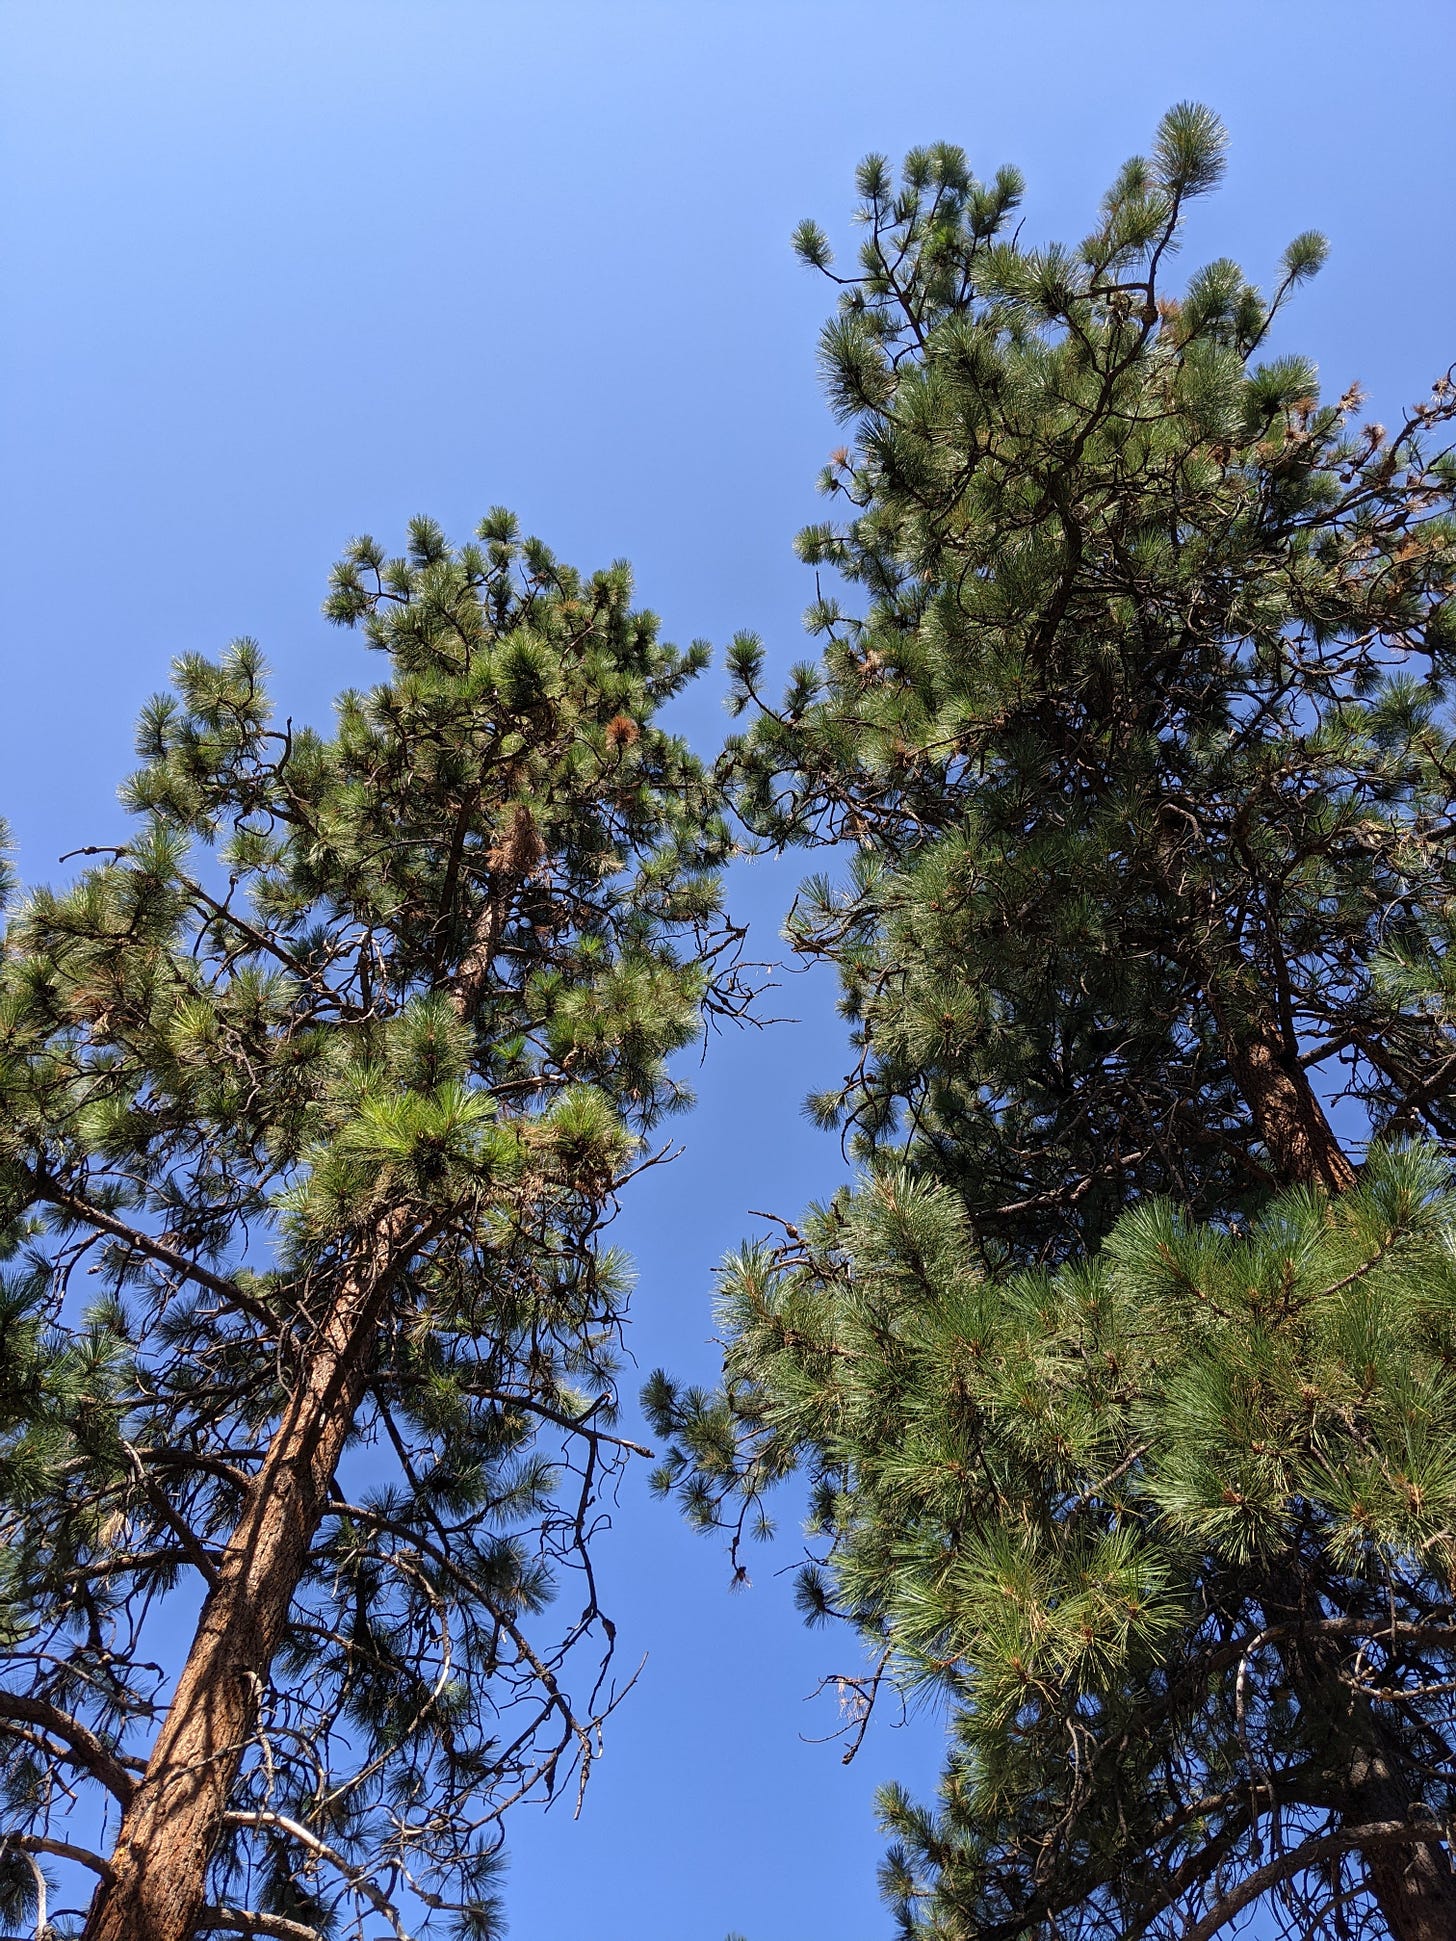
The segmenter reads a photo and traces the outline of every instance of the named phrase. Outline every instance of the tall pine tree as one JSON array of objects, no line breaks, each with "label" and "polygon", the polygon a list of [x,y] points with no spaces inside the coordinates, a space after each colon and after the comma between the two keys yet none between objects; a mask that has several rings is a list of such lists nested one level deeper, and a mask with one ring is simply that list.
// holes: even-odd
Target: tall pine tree
[{"label": "tall pine tree", "polygon": [[[705,660],[662,644],[623,567],[581,577],[496,511],[461,550],[420,519],[401,559],[361,539],[337,570],[328,614],[363,631],[387,664],[378,686],[341,697],[333,738],[272,722],[255,645],[185,661],[140,722],[141,766],[123,791],[138,828],[62,892],[35,891],[13,913],[0,966],[0,1202],[4,1232],[0,1749],[6,1912],[19,1916],[56,1857],[99,1875],[87,1941],[180,1941],[212,1930],[299,1940],[404,1931],[407,1908],[439,1932],[488,1933],[500,1816],[514,1800],[582,1782],[616,1687],[588,1549],[603,1483],[630,1447],[613,1428],[628,1269],[603,1237],[625,1180],[655,1157],[647,1135],[686,1098],[664,1061],[740,995],[714,874],[724,835],[701,767],[653,718]],[[571,1585],[562,1620],[542,1614]]]},{"label": "tall pine tree", "polygon": [[1318,236],[1296,238],[1269,297],[1225,259],[1171,282],[1186,206],[1219,179],[1225,137],[1206,109],[1177,107],[1110,188],[1094,231],[1076,248],[1021,244],[1014,172],[980,183],[950,145],[862,165],[858,271],[840,277],[821,229],[803,224],[798,251],[843,291],[822,347],[831,400],[853,433],[822,479],[846,516],[802,535],[803,558],[859,590],[858,613],[823,590],[809,618],[824,647],[775,707],[762,696],[758,643],[737,643],[738,704],[752,719],[729,756],[741,813],[767,841],[850,847],[847,879],[806,882],[790,921],[797,947],[838,965],[858,1062],[814,1107],[870,1169],[864,1186],[727,1267],[727,1388],[714,1399],[654,1379],[648,1401],[676,1446],[662,1477],[703,1521],[738,1518],[795,1465],[808,1467],[823,1557],[801,1584],[809,1615],[850,1615],[887,1671],[941,1688],[953,1709],[953,1749],[938,1813],[891,1795],[889,1889],[910,1929],[947,1937],[1210,1935],[1259,1900],[1301,1935],[1384,1929],[1404,1941],[1456,1933],[1448,1824],[1456,1802],[1452,1188],[1441,1152],[1456,1149],[1456,829],[1449,702],[1456,665],[1456,465],[1440,440],[1456,409],[1449,378],[1391,430],[1361,421],[1358,391],[1325,402],[1309,359],[1271,350],[1286,298],[1323,260]]}]

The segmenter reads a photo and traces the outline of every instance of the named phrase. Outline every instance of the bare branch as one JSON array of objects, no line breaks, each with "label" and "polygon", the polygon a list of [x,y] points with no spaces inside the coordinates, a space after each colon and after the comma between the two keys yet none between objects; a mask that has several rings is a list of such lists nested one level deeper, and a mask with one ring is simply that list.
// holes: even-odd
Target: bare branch
[{"label": "bare branch", "polygon": [[265,1828],[282,1833],[334,1868],[354,1892],[365,1898],[389,1924],[398,1941],[411,1941],[389,1897],[376,1886],[366,1871],[354,1867],[333,1848],[297,1821],[283,1814],[260,1809],[248,1811],[230,1811],[224,1817],[229,1825]]},{"label": "bare branch", "polygon": [[249,1936],[275,1937],[277,1941],[326,1941],[320,1930],[278,1915],[224,1906],[205,1908],[193,1924],[198,1931],[228,1930]]}]

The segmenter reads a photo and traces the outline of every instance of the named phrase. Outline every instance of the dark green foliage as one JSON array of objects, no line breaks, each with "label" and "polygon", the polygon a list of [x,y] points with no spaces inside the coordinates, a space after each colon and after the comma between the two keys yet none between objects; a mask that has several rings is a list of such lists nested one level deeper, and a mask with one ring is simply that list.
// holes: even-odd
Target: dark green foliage
[{"label": "dark green foliage", "polygon": [[773,709],[760,697],[755,643],[738,642],[732,664],[751,723],[730,756],[742,813],[770,841],[853,844],[848,882],[806,882],[790,926],[800,950],[834,959],[863,1058],[817,1109],[866,1155],[896,1138],[963,1193],[986,1258],[1064,1251],[1097,1239],[1132,1197],[1160,1190],[1209,1213],[1252,1205],[1285,1173],[1269,1101],[1250,1103],[1238,1051],[1260,1042],[1390,1130],[1456,1134],[1445,1083],[1452,765],[1443,708],[1451,671],[1452,461],[1428,447],[1454,408],[1446,381],[1391,434],[1355,422],[1358,393],[1325,404],[1308,359],[1259,360],[1284,297],[1322,258],[1319,238],[1298,237],[1268,300],[1228,261],[1195,272],[1177,297],[1164,288],[1188,197],[1216,178],[1223,136],[1204,109],[1171,114],[1152,157],[1129,163],[1079,248],[1028,249],[1008,236],[1020,186],[1011,172],[979,185],[958,150],[941,146],[909,156],[897,187],[880,161],[862,170],[864,245],[822,352],[832,401],[855,432],[822,481],[847,517],[801,535],[802,557],[864,592],[861,618],[825,592],[808,616],[824,647]]},{"label": "dark green foliage", "polygon": [[[360,539],[337,570],[328,610],[387,657],[380,685],[341,697],[334,737],[271,724],[258,648],[239,641],[216,663],[189,655],[141,720],[139,769],[124,790],[138,832],[64,891],[36,891],[15,911],[0,971],[0,1177],[8,1267],[0,1294],[0,1618],[7,1655],[0,1712],[11,1912],[30,1890],[23,1853],[62,1835],[76,1791],[129,1793],[169,1699],[178,1633],[221,1568],[252,1477],[326,1326],[358,1237],[397,1217],[416,1237],[372,1337],[366,1395],[323,1522],[309,1548],[212,1864],[211,1899],[335,1935],[376,1930],[401,1892],[425,1897],[442,1929],[490,1930],[499,1817],[512,1800],[582,1778],[615,1689],[586,1549],[600,1490],[627,1447],[612,1434],[628,1267],[600,1234],[655,1122],[687,1101],[664,1061],[702,1029],[705,1011],[740,1002],[714,872],[726,842],[700,765],[653,718],[706,659],[660,643],[652,616],[632,610],[625,567],[582,578],[498,512],[457,552],[430,521],[416,521],[403,559]],[[540,1620],[565,1575],[578,1581],[556,1633]]]},{"label": "dark green foliage", "polygon": [[[1285,298],[1324,258],[1318,236],[1297,237],[1267,298],[1228,260],[1168,283],[1188,200],[1218,180],[1224,134],[1206,109],[1182,106],[1119,176],[1080,246],[1029,248],[1014,228],[1018,178],[979,183],[949,146],[861,168],[862,252],[822,341],[829,400],[853,430],[821,481],[844,516],[801,535],[803,559],[849,583],[854,611],[824,584],[808,618],[822,650],[770,707],[752,639],[731,660],[746,728],[726,758],[741,814],[771,844],[841,845],[842,871],[805,882],[789,922],[796,948],[837,965],[858,1062],[812,1109],[870,1170],[862,1185],[725,1270],[726,1389],[713,1397],[653,1379],[647,1406],[673,1448],[659,1479],[700,1523],[763,1524],[763,1492],[803,1467],[821,1554],[800,1583],[804,1615],[856,1622],[882,1676],[932,1688],[949,1702],[953,1747],[938,1813],[890,1795],[888,1893],[908,1928],[949,1937],[1207,1936],[1258,1900],[1296,1935],[1385,1928],[1401,1941],[1436,1941],[1456,1925],[1456,1886],[1441,1832],[1452,1809],[1450,1262],[1456,1129],[1456,823],[1452,816],[1456,460],[1438,444],[1456,409],[1448,378],[1391,431],[1358,422],[1359,392],[1323,402],[1313,364],[1270,343]],[[795,242],[810,265],[832,269],[827,239],[805,224]],[[1362,1180],[1345,1149],[1377,1137]]]}]

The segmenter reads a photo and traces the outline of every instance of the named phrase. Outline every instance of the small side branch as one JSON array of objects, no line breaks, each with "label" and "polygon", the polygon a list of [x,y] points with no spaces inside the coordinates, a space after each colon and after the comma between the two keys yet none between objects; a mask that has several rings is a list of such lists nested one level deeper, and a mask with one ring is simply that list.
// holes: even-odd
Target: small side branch
[{"label": "small side branch", "polygon": [[326,1941],[320,1930],[278,1915],[224,1906],[205,1908],[194,1923],[197,1932],[225,1930],[247,1936],[274,1937],[278,1941]]},{"label": "small side branch", "polygon": [[113,1871],[109,1862],[93,1851],[73,1843],[42,1835],[13,1832],[0,1838],[0,1852],[8,1846],[26,1855],[43,1854],[73,1862],[86,1868],[108,1883],[113,1879]]},{"label": "small side branch", "polygon": [[389,1925],[397,1941],[411,1941],[390,1899],[363,1870],[353,1867],[342,1855],[299,1822],[286,1815],[266,1810],[231,1811],[224,1816],[228,1825],[261,1828],[282,1833],[302,1847],[316,1859],[321,1859],[333,1868],[354,1892],[365,1898]]},{"label": "small side branch", "polygon": [[263,1326],[271,1335],[279,1332],[279,1320],[264,1306],[244,1293],[233,1280],[218,1274],[155,1237],[140,1231],[39,1171],[31,1173],[29,1183],[36,1198],[71,1215],[74,1219],[107,1235],[185,1279],[207,1289]]}]

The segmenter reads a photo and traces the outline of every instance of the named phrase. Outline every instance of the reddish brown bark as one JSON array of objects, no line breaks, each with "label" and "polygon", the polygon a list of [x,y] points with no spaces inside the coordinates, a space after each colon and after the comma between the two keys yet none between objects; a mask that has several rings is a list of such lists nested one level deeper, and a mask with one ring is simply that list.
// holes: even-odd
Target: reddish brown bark
[{"label": "reddish brown bark", "polygon": [[[348,1434],[367,1387],[373,1335],[402,1265],[429,1235],[401,1209],[379,1218],[344,1278],[231,1536],[143,1778],[126,1810],[111,1861],[112,1878],[96,1890],[83,1941],[191,1941],[203,1907],[205,1868],[223,1833],[231,1790],[257,1725],[260,1701]],[[491,853],[492,880],[465,958],[446,990],[456,1015],[468,1022],[482,998],[514,896],[544,854],[530,811],[520,807]]]},{"label": "reddish brown bark", "polygon": [[1338,1193],[1354,1184],[1355,1170],[1340,1145],[1306,1074],[1288,1057],[1279,1034],[1257,1027],[1240,1031],[1236,1028],[1223,1029],[1225,1054],[1266,1150],[1272,1171],[1282,1184],[1319,1186]]},{"label": "reddish brown bark", "polygon": [[351,1266],[247,1496],[239,1523],[230,1539],[142,1781],[127,1808],[111,1860],[113,1879],[98,1890],[85,1931],[85,1941],[190,1941],[203,1908],[205,1868],[224,1828],[230,1791],[257,1724],[261,1695],[369,1373],[371,1343],[382,1309],[413,1243],[407,1216],[397,1211],[380,1218]]},{"label": "reddish brown bark", "polygon": [[1281,1186],[1306,1185],[1337,1192],[1348,1189],[1355,1181],[1355,1171],[1340,1145],[1299,1058],[1299,1048],[1292,1023],[1286,1031],[1252,967],[1228,933],[1212,890],[1188,886],[1181,849],[1173,834],[1174,821],[1165,821],[1156,849],[1156,871],[1171,907],[1187,912],[1190,897],[1202,935],[1177,960],[1195,977],[1215,1024],[1225,1059],[1265,1149],[1270,1170]]}]

